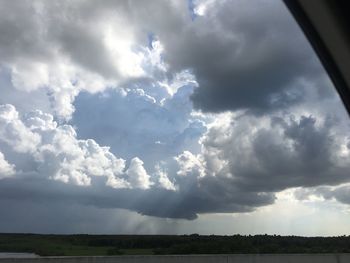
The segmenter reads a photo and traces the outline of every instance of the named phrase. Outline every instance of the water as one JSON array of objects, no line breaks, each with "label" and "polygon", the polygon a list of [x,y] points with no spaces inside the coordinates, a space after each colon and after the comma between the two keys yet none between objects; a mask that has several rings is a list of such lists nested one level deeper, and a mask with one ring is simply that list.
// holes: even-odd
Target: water
[{"label": "water", "polygon": [[20,253],[4,252],[0,252],[0,258],[32,258],[39,257],[39,256],[33,253]]}]

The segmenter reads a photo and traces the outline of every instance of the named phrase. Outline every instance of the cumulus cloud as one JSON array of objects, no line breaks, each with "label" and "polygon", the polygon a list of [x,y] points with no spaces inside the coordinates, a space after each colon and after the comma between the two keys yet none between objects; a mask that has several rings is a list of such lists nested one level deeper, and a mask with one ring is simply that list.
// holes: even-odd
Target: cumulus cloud
[{"label": "cumulus cloud", "polygon": [[160,186],[165,189],[174,191],[177,190],[177,186],[170,180],[166,172],[158,165],[156,167],[156,173],[159,177],[158,181]]},{"label": "cumulus cloud", "polygon": [[[152,97],[147,86],[142,86],[144,89],[120,89],[93,95],[85,93],[78,96],[75,103],[76,111],[73,116],[73,121],[76,126],[81,138],[94,138],[100,145],[109,145],[112,152],[124,158],[129,160],[136,156],[142,159],[145,163],[147,170],[152,171],[160,160],[166,161],[181,153],[185,150],[195,152],[200,150],[200,145],[198,141],[201,136],[206,129],[204,122],[200,118],[192,116],[192,104],[189,97],[193,90],[193,85],[186,85],[178,88],[176,92],[170,97],[163,96],[162,98]],[[154,93],[162,94],[163,87],[154,84],[153,89]]]},{"label": "cumulus cloud", "polygon": [[[93,93],[122,85],[126,82],[141,78],[152,79],[166,83],[184,70],[191,70],[199,84],[192,97],[195,107],[207,112],[219,112],[228,110],[247,109],[260,113],[302,102],[305,85],[300,80],[315,82],[325,77],[323,70],[302,33],[281,2],[262,1],[256,10],[256,3],[247,3],[243,1],[193,1],[193,12],[199,16],[192,20],[186,1],[153,1],[146,4],[133,1],[128,3],[83,1],[75,2],[63,1],[59,4],[44,1],[26,2],[17,1],[3,2],[0,31],[4,37],[0,43],[2,58],[2,66],[9,70],[13,86],[17,89],[29,91],[45,88],[49,96],[52,109],[59,117],[69,119],[74,111],[73,101],[82,90]],[[322,84],[316,89],[323,90]]]},{"label": "cumulus cloud", "polygon": [[15,174],[15,166],[13,164],[9,164],[5,158],[3,154],[3,153],[0,152],[0,179],[7,177],[9,177]]},{"label": "cumulus cloud", "polygon": [[[150,187],[149,176],[143,167],[143,163],[139,158],[135,157],[131,162],[126,171],[125,160],[118,158],[110,152],[109,147],[100,147],[93,139],[79,140],[73,127],[69,125],[58,125],[54,120],[52,115],[44,113],[38,110],[27,114],[21,117],[13,105],[0,105],[0,127],[1,135],[0,139],[7,144],[13,149],[13,155],[17,152],[29,155],[34,158],[35,168],[32,172],[36,172],[41,176],[45,176],[51,179],[83,186],[91,185],[91,177],[96,176],[102,176],[107,178],[106,184],[114,188],[137,188],[146,189]],[[3,170],[9,174],[13,173],[12,166],[6,163],[2,156],[1,162]]]},{"label": "cumulus cloud", "polygon": [[12,146],[15,151],[22,152],[35,152],[36,148],[40,142],[41,138],[38,134],[34,133],[23,124],[19,117],[18,113],[13,105],[7,104],[5,105],[0,105],[0,140],[5,142]]},{"label": "cumulus cloud", "polygon": [[69,119],[74,110],[72,103],[80,91],[96,92],[101,91],[109,87],[114,87],[127,80],[139,77],[149,76],[165,69],[160,58],[162,47],[159,41],[154,40],[149,47],[147,41],[148,31],[136,32],[135,23],[129,19],[132,7],[125,3],[109,2],[99,3],[91,1],[75,2],[63,1],[58,4],[44,1],[29,2],[15,1],[10,2],[2,1],[0,31],[3,37],[0,43],[1,66],[8,70],[13,87],[19,90],[30,92],[43,88],[47,90],[52,108],[55,114],[64,119]]},{"label": "cumulus cloud", "polygon": [[[180,28],[174,27],[165,31],[157,31],[165,49],[164,58],[170,69],[175,71],[184,68],[190,68],[196,77],[199,85],[192,97],[195,107],[207,112],[218,112],[230,110],[245,109],[261,113],[299,103],[303,100],[302,93],[303,86],[298,80],[303,79],[315,81],[323,76],[323,70],[302,33],[284,6],[282,2],[264,1],[259,2],[259,9],[256,8],[257,3],[247,3],[243,1],[216,1],[214,5],[211,1],[204,1],[194,6],[194,11],[201,14],[192,23],[188,23]],[[175,35],[182,41],[173,41]]]},{"label": "cumulus cloud", "polygon": [[[101,147],[92,139],[79,140],[74,129],[68,125],[57,125],[51,115],[36,111],[21,118],[18,113],[16,121],[21,122],[24,127],[42,138],[34,153],[26,152],[34,156],[35,169],[23,176],[30,176],[38,170],[41,179],[28,183],[8,179],[2,183],[2,195],[8,198],[13,190],[20,188],[24,196],[33,196],[37,201],[48,198],[59,202],[67,199],[82,204],[86,204],[102,208],[123,208],[136,211],[142,214],[163,217],[195,219],[199,213],[250,212],[261,206],[274,203],[276,192],[293,187],[309,187],[323,185],[334,185],[348,181],[349,152],[344,151],[344,147],[348,147],[347,137],[334,136],[338,131],[332,119],[307,116],[279,115],[262,117],[231,114],[211,124],[200,140],[201,151],[195,154],[188,151],[184,151],[171,160],[159,163],[155,173],[149,174],[143,166],[143,161],[134,157],[127,168],[124,160],[111,153],[109,147]],[[7,106],[7,112],[15,111],[14,106]],[[45,185],[45,191],[41,189]]]},{"label": "cumulus cloud", "polygon": [[198,176],[203,176],[205,175],[205,171],[203,163],[201,159],[199,158],[202,156],[197,156],[188,151],[184,151],[183,153],[178,156],[175,157],[175,159],[179,165],[180,169],[176,173],[181,176],[186,176],[187,174],[191,174],[194,172],[198,172]]},{"label": "cumulus cloud", "polygon": [[136,157],[131,160],[129,168],[126,170],[126,174],[129,176],[129,180],[131,183],[131,185],[137,188],[143,189],[147,189],[151,187],[150,177],[147,173],[143,166],[143,161]]},{"label": "cumulus cloud", "polygon": [[349,153],[344,156],[343,148],[347,140],[347,135],[341,140],[336,137],[334,128],[327,119],[317,118],[310,116],[302,116],[288,115],[284,116],[275,116],[260,118],[246,116],[231,120],[231,125],[226,126],[213,126],[203,138],[203,159],[206,160],[208,173],[221,177],[229,177],[237,187],[251,191],[279,191],[291,187],[303,186],[304,187],[327,184],[338,184],[350,180],[347,171],[350,164],[348,160]]},{"label": "cumulus cloud", "polygon": [[[79,140],[73,127],[69,125],[58,125],[54,120],[52,115],[37,111],[21,116],[12,105],[3,105],[2,110],[2,115],[8,125],[7,130],[12,131],[13,127],[20,129],[38,139],[35,150],[28,148],[21,148],[20,153],[28,155],[34,159],[31,169],[14,174],[14,180],[8,180],[1,185],[9,190],[2,193],[6,196],[7,192],[14,187],[24,187],[28,193],[37,193],[34,195],[42,198],[46,195],[60,199],[60,191],[68,192],[71,197],[80,200],[79,196],[84,196],[88,204],[103,207],[125,208],[137,211],[142,214],[165,217],[186,218],[192,219],[197,217],[197,213],[214,212],[238,212],[251,211],[257,206],[265,205],[273,202],[273,194],[258,192],[248,194],[218,177],[204,176],[204,166],[198,156],[186,151],[174,159],[178,166],[175,170],[169,170],[169,176],[164,173],[149,175],[143,166],[143,161],[136,157],[131,160],[129,165],[126,169],[125,160],[118,158],[110,152],[109,147],[101,147],[93,139]],[[11,147],[10,154],[16,154],[18,145],[23,145],[29,139],[23,136],[18,138],[15,145],[5,141]],[[39,178],[29,184],[16,185],[18,178]],[[97,178],[104,178],[106,186],[101,186]],[[52,188],[52,195],[47,192],[48,188]],[[43,184],[47,187],[39,191]],[[112,188],[121,190],[107,190]],[[162,205],[157,204],[162,200]]]}]

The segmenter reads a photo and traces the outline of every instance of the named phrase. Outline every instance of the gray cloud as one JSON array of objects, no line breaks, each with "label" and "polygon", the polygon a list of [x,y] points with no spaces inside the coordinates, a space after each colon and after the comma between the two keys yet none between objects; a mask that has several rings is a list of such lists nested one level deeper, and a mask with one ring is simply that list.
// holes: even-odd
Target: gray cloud
[{"label": "gray cloud", "polygon": [[[223,1],[210,6],[205,16],[198,16],[195,21],[181,28],[169,29],[165,32],[161,31],[157,32],[165,47],[164,57],[174,71],[184,68],[191,68],[197,79],[199,85],[192,97],[195,107],[204,111],[215,112],[242,109],[249,109],[259,113],[287,107],[287,106],[303,101],[303,85],[297,82],[301,79],[316,81],[324,72],[312,50],[295,22],[281,2],[261,1],[257,10],[256,3],[248,3],[241,1]],[[177,41],[174,41],[176,35]]]},{"label": "gray cloud", "polygon": [[[64,1],[57,3],[42,1],[31,2],[27,1],[0,1],[0,32],[2,36],[0,43],[0,52],[2,72],[6,71],[13,87],[18,90],[31,92],[45,89],[42,105],[47,100],[52,112],[57,116],[63,119],[69,119],[74,111],[73,102],[81,90],[93,93],[118,85],[122,82],[138,77],[145,77],[152,78],[153,73],[160,76],[161,69],[157,57],[157,50],[149,48],[148,38],[149,30],[139,30],[140,21],[134,21],[132,13],[134,4],[111,1],[105,1],[101,2],[89,1],[78,2]],[[162,6],[169,8],[169,2]]]},{"label": "gray cloud", "polygon": [[[218,112],[230,110],[247,109],[261,113],[283,108],[303,101],[304,85],[300,80],[316,82],[324,77],[324,72],[308,43],[282,2],[265,1],[259,2],[259,9],[256,8],[257,3],[247,3],[243,1],[221,1],[210,6],[204,16],[198,16],[193,21],[186,1],[154,1],[145,4],[138,1],[125,2],[105,1],[101,2],[87,1],[74,3],[63,1],[59,3],[36,2],[24,4],[16,1],[2,2],[4,12],[2,16],[0,32],[5,36],[0,44],[4,64],[12,70],[16,86],[29,89],[45,86],[50,86],[54,103],[58,114],[67,117],[75,110],[71,106],[62,104],[72,103],[81,89],[91,92],[104,90],[107,85],[117,85],[131,77],[142,68],[155,77],[169,77],[183,70],[189,69],[194,73],[199,85],[192,97],[195,107],[206,112]],[[138,52],[147,57],[148,38],[150,34],[155,35],[164,48],[162,56],[167,66],[167,72],[161,74],[155,67],[147,69],[146,62],[137,56]],[[323,92],[325,86],[319,83],[316,88]],[[30,76],[34,74],[38,76],[34,81]]]},{"label": "gray cloud", "polygon": [[311,196],[315,196],[320,197],[326,200],[335,200],[341,203],[346,205],[350,205],[350,188],[349,183],[345,183],[338,186],[323,186],[306,189],[298,189],[295,194],[296,198],[300,200],[308,200]]},{"label": "gray cloud", "polygon": [[[1,143],[10,147],[4,149],[5,156],[2,165],[8,176],[3,176],[1,183],[1,195],[3,199],[28,200],[39,202],[43,200],[61,203],[68,202],[83,205],[90,205],[102,208],[122,208],[132,210],[147,215],[162,217],[195,219],[198,213],[221,212],[245,212],[252,211],[255,207],[272,203],[274,198],[273,194],[258,192],[249,193],[242,191],[233,184],[230,187],[224,179],[206,177],[196,171],[203,165],[198,156],[188,152],[175,160],[171,159],[173,168],[169,165],[160,164],[164,169],[163,179],[168,178],[168,188],[161,181],[158,173],[148,173],[143,166],[143,161],[136,157],[132,158],[128,163],[112,154],[109,148],[101,146],[91,139],[83,140],[77,139],[75,130],[69,125],[57,125],[52,116],[38,111],[28,113],[24,116],[20,115],[12,105],[0,105],[0,139]],[[21,162],[28,162],[32,165],[26,166]],[[15,164],[16,172],[11,168]]]},{"label": "gray cloud", "polygon": [[0,201],[0,210],[7,212],[0,215],[0,231],[3,233],[46,233],[67,234],[79,234],[83,233],[90,234],[152,234],[163,233],[176,234],[178,229],[176,221],[171,221],[158,218],[142,216],[122,209],[106,209],[85,205],[81,205],[74,203],[58,203],[51,200],[48,202],[35,202],[28,200],[23,200],[19,201],[6,199]]},{"label": "gray cloud", "polygon": [[197,218],[197,213],[210,213],[217,212],[221,213],[234,212],[248,212],[253,211],[255,207],[270,204],[274,201],[274,195],[263,193],[258,194],[246,193],[239,191],[232,191],[232,187],[223,194],[217,196],[218,192],[193,186],[190,191],[180,191],[176,192],[159,189],[145,190],[120,189],[116,191],[111,188],[106,188],[98,185],[98,183],[93,183],[93,187],[81,187],[50,180],[40,179],[20,180],[13,178],[6,178],[2,180],[0,187],[1,191],[1,199],[21,203],[28,199],[34,203],[43,203],[62,206],[66,203],[71,204],[92,206],[103,209],[123,208],[137,212],[141,214],[159,217],[193,219]]},{"label": "gray cloud", "polygon": [[231,125],[227,127],[215,127],[206,134],[203,141],[204,150],[203,157],[207,164],[207,171],[219,177],[226,177],[229,173],[232,183],[238,188],[247,191],[264,191],[271,192],[280,191],[292,187],[308,187],[320,185],[335,185],[346,182],[350,179],[347,172],[350,163],[342,153],[342,149],[347,142],[347,136],[339,138],[334,126],[326,119],[302,115],[297,117],[287,115],[283,117],[268,117],[263,120],[258,120],[253,117],[246,116],[232,121]]},{"label": "gray cloud", "polygon": [[[19,136],[13,149],[17,152],[31,152],[30,148],[24,146],[32,145],[32,138],[40,135],[41,141],[33,160],[37,167],[1,180],[1,191],[2,199],[16,200],[20,201],[28,199],[38,203],[43,200],[61,203],[65,202],[110,209],[121,208],[156,217],[195,219],[200,213],[231,213],[250,212],[261,206],[273,204],[276,192],[293,187],[307,187],[323,185],[335,185],[349,181],[348,172],[349,163],[340,149],[349,142],[345,137],[339,138],[335,136],[337,131],[332,120],[307,116],[295,116],[256,117],[245,115],[235,118],[228,122],[215,123],[202,138],[202,151],[196,154],[186,151],[176,157],[173,161],[169,160],[161,165],[174,188],[168,190],[156,181],[159,179],[157,173],[148,174],[142,167],[142,161],[133,159],[126,171],[124,161],[113,156],[109,151],[90,140],[75,141],[72,128],[52,126],[52,120],[49,115],[34,113],[28,114],[22,125],[9,106],[4,108],[3,118],[9,116],[15,120],[15,127],[27,132],[16,132]],[[69,147],[62,144],[61,140],[70,141]],[[7,137],[1,136],[5,143]],[[9,151],[6,156],[14,155]],[[52,139],[46,132],[53,135]]]}]

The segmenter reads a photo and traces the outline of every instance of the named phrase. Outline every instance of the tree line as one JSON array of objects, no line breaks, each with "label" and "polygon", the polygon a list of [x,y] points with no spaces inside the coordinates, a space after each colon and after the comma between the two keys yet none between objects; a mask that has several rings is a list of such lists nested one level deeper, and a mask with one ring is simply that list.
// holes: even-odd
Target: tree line
[{"label": "tree line", "polygon": [[95,253],[101,255],[120,255],[133,253],[133,251],[142,251],[151,254],[215,254],[258,253],[350,253],[350,236],[324,237],[308,237],[292,236],[266,235],[233,235],[229,236],[209,235],[200,235],[196,234],[188,235],[46,235],[24,234],[0,234],[0,252],[30,252],[48,256],[59,255],[79,255],[78,248],[82,251],[88,251],[86,252],[81,252],[84,256],[89,251],[89,255]]}]

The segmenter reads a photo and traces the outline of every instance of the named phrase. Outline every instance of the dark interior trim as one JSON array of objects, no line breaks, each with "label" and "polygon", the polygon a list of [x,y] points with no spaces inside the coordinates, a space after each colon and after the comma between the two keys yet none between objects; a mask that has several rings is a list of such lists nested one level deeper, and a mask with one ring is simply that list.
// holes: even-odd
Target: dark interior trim
[{"label": "dark interior trim", "polygon": [[[334,24],[337,27],[332,32],[341,32],[340,37],[345,40],[346,45],[342,45],[338,47],[341,50],[336,50],[337,53],[342,52],[342,49],[348,52],[350,48],[348,44],[349,34],[349,11],[347,1],[338,0],[324,0],[310,1],[307,3],[309,10],[306,10],[305,3],[302,3],[303,0],[284,0],[284,2],[298,23],[316,52],[319,58],[334,84],[349,114],[350,114],[350,86],[346,79],[349,75],[345,76],[344,73],[350,70],[350,68],[344,68],[334,57],[335,50],[331,50],[329,45],[323,36],[327,34]],[[311,21],[316,21],[314,19],[317,15],[317,8],[319,5],[323,5],[323,11],[326,11],[333,23],[327,24],[327,29],[321,25],[316,25]],[[313,4],[315,8],[310,8]],[[310,17],[310,14],[315,17]]]}]

